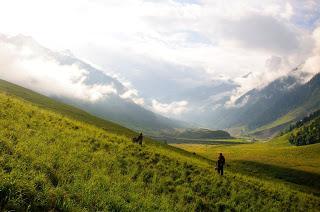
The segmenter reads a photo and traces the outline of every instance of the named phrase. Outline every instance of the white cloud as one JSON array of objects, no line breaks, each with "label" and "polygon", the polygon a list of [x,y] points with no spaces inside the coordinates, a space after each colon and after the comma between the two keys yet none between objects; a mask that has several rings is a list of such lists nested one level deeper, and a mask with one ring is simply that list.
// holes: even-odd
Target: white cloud
[{"label": "white cloud", "polygon": [[143,106],[145,102],[143,98],[140,98],[137,90],[133,88],[130,88],[122,94],[119,96],[124,99],[128,99],[132,101],[136,104]]},{"label": "white cloud", "polygon": [[[154,59],[159,59],[167,63],[177,64],[206,70],[211,75],[226,73],[232,77],[239,76],[243,74],[253,67],[262,68],[265,60],[271,56],[269,52],[258,52],[252,48],[280,50],[287,49],[291,50],[297,47],[297,42],[300,32],[288,28],[289,24],[283,16],[289,17],[295,9],[290,12],[294,4],[287,1],[266,0],[262,6],[261,1],[251,0],[226,2],[221,0],[213,1],[204,0],[196,4],[183,4],[173,1],[151,1],[135,0],[118,2],[114,1],[96,1],[74,0],[66,1],[58,0],[53,2],[47,1],[31,0],[27,2],[16,0],[4,2],[0,10],[0,24],[3,32],[30,34],[42,43],[52,48],[67,48],[79,55],[90,60],[108,70],[108,59],[103,55],[97,56],[89,46],[93,45],[111,53],[115,51],[122,53],[117,58],[126,57],[125,53],[132,56],[137,55]],[[239,47],[239,43],[245,45]],[[125,74],[133,70],[127,70]],[[22,16],[24,21],[20,22]],[[251,14],[261,14],[259,16]]]},{"label": "white cloud", "polygon": [[320,71],[320,25],[319,27],[315,29],[313,33],[313,37],[315,41],[316,44],[314,49],[313,50],[313,55],[309,57],[306,61],[304,65],[303,70],[308,72],[312,74],[319,73]]},{"label": "white cloud", "polygon": [[152,100],[152,110],[156,112],[162,114],[166,116],[175,115],[179,115],[187,111],[188,102],[186,101],[179,101],[168,103],[163,103],[159,102],[156,100]]},{"label": "white cloud", "polygon": [[48,58],[48,55],[40,55],[32,49],[25,46],[18,46],[4,41],[0,41],[0,78],[6,80],[10,81],[34,90],[46,95],[53,96],[57,96],[80,99],[81,100],[90,101],[94,102],[106,97],[111,94],[116,94],[117,92],[113,85],[86,85],[84,82],[87,76],[87,71],[78,67],[77,65],[63,65],[59,64],[52,58]]},{"label": "white cloud", "polygon": [[268,59],[266,61],[266,66],[267,70],[272,71],[278,71],[280,69],[282,62],[282,58],[278,56],[274,56],[274,55],[272,56]]},{"label": "white cloud", "polygon": [[291,24],[287,22],[282,19],[276,18],[272,16],[263,15],[253,13],[255,14],[248,14],[240,19],[238,18],[235,20],[226,20],[221,23],[222,25],[220,31],[224,37],[229,39],[234,42],[234,44],[242,46],[248,49],[256,50],[262,50],[268,52],[278,53],[285,54],[290,54],[295,51],[299,50],[300,46],[304,44],[303,40],[305,35],[295,27]]},{"label": "white cloud", "polygon": [[288,20],[294,15],[294,11],[292,10],[294,10],[292,6],[289,2],[286,2],[286,4],[285,9],[283,13],[281,13],[281,17],[282,17]]},{"label": "white cloud", "polygon": [[[193,5],[185,1],[124,0],[120,1],[112,0],[105,1],[101,0],[58,0],[54,1],[36,0],[23,1],[19,0],[1,2],[0,13],[0,31],[11,34],[22,33],[32,36],[49,48],[70,49],[77,55],[99,65],[103,70],[107,70],[130,82],[129,90],[120,94],[122,98],[129,99],[141,105],[156,98],[155,106],[162,111],[173,111],[169,104],[164,104],[159,102],[180,102],[173,96],[186,89],[203,84],[222,75],[235,80],[241,85],[234,96],[238,96],[253,88],[262,86],[307,60],[305,67],[310,73],[315,73],[319,59],[314,49],[311,34],[319,15],[319,0],[306,1],[292,0],[285,1],[267,0],[262,3],[258,0],[227,1],[223,0],[202,0]],[[111,84],[106,87],[85,87],[81,82],[87,73],[77,67],[68,67],[68,73],[58,77],[64,82],[51,87],[66,95],[76,95],[82,98],[94,100],[114,92]],[[44,67],[44,61],[51,67],[47,70],[59,70],[62,74],[67,67],[60,66],[49,60],[39,58],[29,64],[39,68]],[[28,58],[28,49],[24,49],[21,58]],[[240,77],[249,72],[254,73],[248,78],[244,79]],[[68,92],[73,88],[77,87],[79,94]],[[28,67],[27,61],[18,66]],[[171,101],[165,99],[170,94]],[[88,88],[90,92],[80,91]],[[42,76],[44,82],[47,76]],[[29,69],[28,74],[33,75]],[[188,107],[193,102],[188,102]],[[2,74],[8,76],[8,72]]]},{"label": "white cloud", "polygon": [[263,88],[265,86],[272,81],[281,76],[285,75],[285,73],[281,72],[275,72],[265,71],[267,72],[259,73],[252,73],[248,75],[245,77],[239,77],[234,79],[235,82],[240,85],[237,89],[235,89],[230,97],[230,99],[226,104],[227,107],[240,106],[245,105],[245,104],[249,97],[245,97],[243,101],[242,101],[240,105],[235,105],[235,103],[238,99],[238,98],[242,96],[246,93],[254,88],[259,89]]}]

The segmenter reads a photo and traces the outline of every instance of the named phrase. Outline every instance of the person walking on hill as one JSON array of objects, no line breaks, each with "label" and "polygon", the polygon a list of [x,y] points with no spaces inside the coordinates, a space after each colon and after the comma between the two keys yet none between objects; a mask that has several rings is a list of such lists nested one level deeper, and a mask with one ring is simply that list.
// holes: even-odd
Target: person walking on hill
[{"label": "person walking on hill", "polygon": [[139,136],[138,136],[137,140],[140,145],[141,147],[142,145],[143,139],[143,135],[141,132]]},{"label": "person walking on hill", "polygon": [[222,153],[220,153],[218,158],[217,165],[217,170],[220,175],[223,175],[223,170],[225,163],[225,158]]}]

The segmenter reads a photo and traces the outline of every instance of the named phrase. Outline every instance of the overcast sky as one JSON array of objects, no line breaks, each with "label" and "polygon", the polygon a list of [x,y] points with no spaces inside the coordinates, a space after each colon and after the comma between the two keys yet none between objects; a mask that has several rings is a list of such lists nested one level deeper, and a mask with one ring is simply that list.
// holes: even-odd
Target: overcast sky
[{"label": "overcast sky", "polygon": [[[235,0],[231,1],[221,0],[57,0],[53,1],[41,0],[2,0],[0,4],[0,32],[11,35],[20,34],[32,36],[43,45],[56,50],[69,49],[78,57],[88,61],[107,73],[115,76],[137,91],[139,95],[152,103],[153,109],[163,114],[182,113],[187,106],[189,102],[178,98],[169,102],[164,98],[170,93],[178,93],[184,89],[210,83],[213,80],[230,78],[245,85],[240,92],[256,87],[286,73],[293,68],[307,61],[307,71],[314,73],[319,71],[315,66],[319,61],[319,40],[320,0],[264,0]],[[251,72],[252,77],[244,82],[240,77]]]}]

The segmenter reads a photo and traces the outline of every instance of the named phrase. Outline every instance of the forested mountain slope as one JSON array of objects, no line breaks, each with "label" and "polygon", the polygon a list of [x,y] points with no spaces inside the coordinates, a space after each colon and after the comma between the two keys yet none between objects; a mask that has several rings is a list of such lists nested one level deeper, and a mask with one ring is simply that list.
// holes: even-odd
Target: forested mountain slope
[{"label": "forested mountain slope", "polygon": [[320,74],[318,73],[309,81],[303,84],[294,76],[288,76],[277,79],[262,89],[254,89],[245,94],[236,101],[236,106],[227,108],[223,107],[218,109],[209,117],[214,126],[221,128],[230,128],[241,127],[247,130],[245,132],[251,132],[257,135],[265,134],[270,136],[280,131],[299,119],[320,108]]},{"label": "forested mountain slope", "polygon": [[290,134],[289,141],[290,143],[298,146],[311,144],[320,143],[320,110],[317,111],[302,119],[293,125],[290,126],[289,130]]}]

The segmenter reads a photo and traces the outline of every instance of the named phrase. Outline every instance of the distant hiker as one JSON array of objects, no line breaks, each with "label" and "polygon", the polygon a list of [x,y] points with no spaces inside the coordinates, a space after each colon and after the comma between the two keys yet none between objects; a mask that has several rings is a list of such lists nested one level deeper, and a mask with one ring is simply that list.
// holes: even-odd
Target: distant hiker
[{"label": "distant hiker", "polygon": [[143,138],[143,134],[141,132],[140,135],[138,137],[138,142],[142,147]]},{"label": "distant hiker", "polygon": [[143,139],[143,135],[141,132],[140,135],[137,137],[135,137],[131,140],[135,143],[137,143],[141,145],[142,146]]},{"label": "distant hiker", "polygon": [[223,170],[225,163],[225,159],[222,153],[220,153],[218,159],[217,163],[217,167],[216,168],[219,174],[222,175],[223,175]]}]

